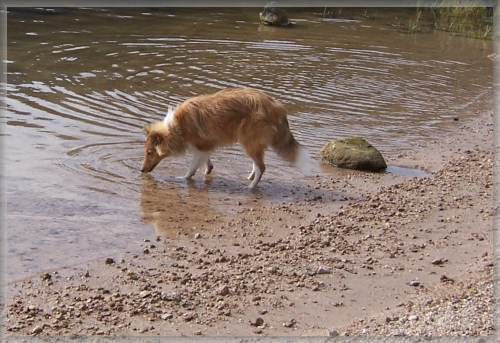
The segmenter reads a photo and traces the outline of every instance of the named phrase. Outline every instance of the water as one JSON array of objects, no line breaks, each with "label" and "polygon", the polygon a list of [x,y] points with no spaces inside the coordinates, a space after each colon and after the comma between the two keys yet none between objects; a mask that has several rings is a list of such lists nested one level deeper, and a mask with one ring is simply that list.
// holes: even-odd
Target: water
[{"label": "water", "polygon": [[415,169],[407,168],[396,166],[388,166],[385,171],[387,172],[396,174],[409,176],[413,177],[428,178],[432,178],[433,174],[421,170]]},{"label": "water", "polygon": [[[41,14],[34,11],[8,13],[8,89],[7,110],[3,113],[7,195],[8,280],[32,275],[43,269],[80,262],[116,251],[136,249],[137,241],[159,235],[174,237],[178,232],[232,214],[236,197],[256,196],[256,201],[281,198],[295,188],[306,190],[310,179],[282,162],[271,152],[266,158],[267,169],[259,188],[259,196],[247,194],[245,178],[251,169],[251,162],[237,146],[214,155],[214,176],[204,182],[199,171],[192,183],[178,178],[185,173],[189,158],[180,157],[163,161],[150,176],[139,173],[145,137],[141,129],[149,122],[163,119],[168,105],[175,105],[191,96],[216,91],[229,86],[250,86],[266,91],[284,103],[289,110],[291,127],[296,137],[316,157],[321,147],[331,139],[354,135],[362,136],[386,155],[412,151],[443,132],[453,130],[453,117],[472,115],[477,107],[492,95],[492,64],[486,57],[492,50],[491,42],[455,37],[440,31],[408,36],[393,23],[394,13],[381,11],[377,19],[325,19],[307,9],[291,12],[290,19],[298,24],[290,29],[268,27],[258,24],[258,9],[231,8],[191,9],[113,9],[75,8],[55,14]],[[316,164],[312,174],[324,172]]]}]

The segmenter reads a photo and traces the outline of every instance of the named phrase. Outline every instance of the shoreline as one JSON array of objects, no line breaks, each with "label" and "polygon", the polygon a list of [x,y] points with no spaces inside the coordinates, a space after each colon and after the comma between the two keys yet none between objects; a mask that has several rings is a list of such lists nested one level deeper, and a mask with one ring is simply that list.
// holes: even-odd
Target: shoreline
[{"label": "shoreline", "polygon": [[[427,335],[493,335],[492,277],[493,251],[493,118],[491,110],[484,110],[475,117],[458,121],[456,130],[412,154],[386,156],[387,164],[431,172],[434,178],[419,178],[389,173],[372,174],[346,170],[336,175],[326,174],[318,175],[309,189],[297,191],[289,202],[248,197],[238,203],[236,214],[207,221],[204,228],[186,230],[181,237],[163,238],[153,242],[140,242],[141,254],[125,252],[63,268],[20,281],[9,282],[6,328],[8,341],[32,335],[41,337],[98,335],[105,337],[140,336],[288,336]],[[481,319],[468,322],[475,308],[481,309]]]}]

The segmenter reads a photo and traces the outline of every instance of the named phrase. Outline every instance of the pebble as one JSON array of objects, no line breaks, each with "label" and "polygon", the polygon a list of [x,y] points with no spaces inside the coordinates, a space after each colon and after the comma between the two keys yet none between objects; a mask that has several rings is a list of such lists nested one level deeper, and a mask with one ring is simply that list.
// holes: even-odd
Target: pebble
[{"label": "pebble", "polygon": [[339,336],[339,332],[335,330],[332,330],[328,331],[328,336],[331,337],[335,337]]},{"label": "pebble", "polygon": [[331,271],[328,267],[322,266],[320,266],[317,271],[317,274],[330,274],[331,272]]},{"label": "pebble", "polygon": [[162,314],[161,318],[164,320],[172,319],[173,317],[174,316],[170,313],[164,313],[166,314]]},{"label": "pebble", "polygon": [[443,282],[453,283],[455,281],[451,278],[450,278],[443,274],[440,278],[440,281]]},{"label": "pebble", "polygon": [[221,286],[218,290],[216,294],[224,296],[229,294],[230,292],[229,287],[226,285]]},{"label": "pebble", "polygon": [[440,259],[436,259],[431,262],[434,265],[441,265],[448,261],[449,260],[445,259],[439,258]]},{"label": "pebble", "polygon": [[31,332],[32,335],[36,335],[41,333],[42,331],[43,333],[43,327],[41,326],[36,326]]},{"label": "pebble", "polygon": [[188,322],[193,320],[196,316],[193,314],[185,314],[183,318],[184,320],[184,321]]},{"label": "pebble", "polygon": [[264,320],[260,317],[259,317],[255,318],[256,319],[250,321],[250,325],[255,326],[260,326],[264,324]]},{"label": "pebble", "polygon": [[285,327],[289,328],[293,327],[296,323],[296,320],[295,319],[291,319],[291,320],[282,324]]},{"label": "pebble", "polygon": [[40,278],[45,281],[50,281],[52,277],[49,273],[44,273],[40,275]]}]

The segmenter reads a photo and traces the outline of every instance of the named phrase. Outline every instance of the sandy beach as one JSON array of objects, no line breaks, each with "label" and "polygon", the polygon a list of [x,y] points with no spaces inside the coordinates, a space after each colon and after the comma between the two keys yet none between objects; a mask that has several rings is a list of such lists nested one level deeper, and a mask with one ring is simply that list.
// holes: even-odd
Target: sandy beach
[{"label": "sandy beach", "polygon": [[249,336],[260,337],[283,336],[490,336],[495,334],[493,327],[493,219],[497,210],[493,204],[493,118],[491,109],[477,113],[475,118],[461,118],[451,124],[456,127],[453,133],[436,139],[416,153],[384,157],[390,165],[427,171],[433,177],[415,177],[390,173],[373,174],[346,170],[338,178],[327,174],[316,175],[308,189],[290,189],[294,199],[288,202],[249,197],[247,201],[235,201],[235,214],[222,219],[207,215],[202,225],[151,241],[137,242],[142,253],[122,252],[70,267],[47,271],[32,278],[7,284],[6,341],[20,341],[29,335],[42,339],[63,336],[79,339],[86,336],[100,336],[104,338],[180,336]]}]

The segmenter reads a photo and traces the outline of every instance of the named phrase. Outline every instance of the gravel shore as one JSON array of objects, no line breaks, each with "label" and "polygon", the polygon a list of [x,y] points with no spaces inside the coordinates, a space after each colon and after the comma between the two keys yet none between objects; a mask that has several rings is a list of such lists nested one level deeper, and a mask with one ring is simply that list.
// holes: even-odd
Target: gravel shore
[{"label": "gravel shore", "polygon": [[291,189],[290,202],[248,197],[235,200],[236,214],[223,218],[206,218],[204,226],[177,233],[176,237],[159,237],[155,240],[138,242],[141,253],[127,252],[105,257],[76,266],[47,271],[35,277],[7,284],[6,341],[22,341],[26,336],[43,340],[62,336],[82,341],[86,335],[107,338],[181,336],[227,336],[252,337],[249,341],[277,336],[310,336],[309,341],[352,337],[395,336],[462,336],[494,339],[494,292],[493,219],[498,210],[493,204],[493,118],[491,113],[483,113],[466,123],[458,123],[455,133],[431,144],[420,152],[406,156],[389,156],[387,164],[426,170],[433,177],[413,177],[388,173],[377,174],[347,171],[341,176],[317,175],[308,189]]}]

